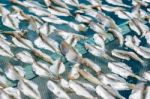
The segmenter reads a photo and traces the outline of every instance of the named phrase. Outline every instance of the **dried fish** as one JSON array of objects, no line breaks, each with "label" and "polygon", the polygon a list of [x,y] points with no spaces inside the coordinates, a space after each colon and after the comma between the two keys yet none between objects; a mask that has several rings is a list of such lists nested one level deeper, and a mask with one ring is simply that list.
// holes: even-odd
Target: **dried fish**
[{"label": "dried fish", "polygon": [[89,27],[90,25],[90,29],[91,29],[100,35],[105,39],[106,39],[108,35],[107,34],[102,26],[102,25],[94,23],[95,22],[90,22]]},{"label": "dried fish", "polygon": [[71,37],[77,38],[78,39],[82,38],[83,39],[87,37],[84,36],[76,33],[70,32],[69,32],[61,30],[55,30],[55,33],[60,36],[65,40]]},{"label": "dried fish", "polygon": [[86,66],[90,68],[95,71],[98,76],[101,72],[101,67],[89,59],[88,58],[84,58],[81,60],[81,64]]},{"label": "dried fish", "polygon": [[28,8],[31,13],[33,13],[38,16],[50,16],[51,14],[49,11],[39,7],[30,7]]},{"label": "dried fish", "polygon": [[4,89],[0,89],[0,98],[3,99],[23,99],[21,98],[21,94],[20,91],[16,88],[8,87]]},{"label": "dried fish", "polygon": [[14,45],[12,44],[1,37],[0,38],[0,50],[2,53],[0,55],[4,56],[13,57],[14,55],[12,52],[10,47]]},{"label": "dried fish", "polygon": [[47,83],[47,85],[48,89],[52,92],[59,98],[66,99],[70,99],[70,98],[66,92],[62,90],[59,86],[52,81],[49,80]]},{"label": "dried fish", "polygon": [[51,2],[55,3],[55,4],[64,8],[68,8],[67,9],[69,8],[65,3],[60,0],[55,1],[57,0],[51,0]]},{"label": "dried fish", "polygon": [[149,31],[149,27],[139,20],[137,19],[132,19],[132,21],[129,21],[129,25],[132,30],[134,31],[139,35],[145,36],[145,34]]},{"label": "dried fish", "polygon": [[49,67],[46,63],[40,62],[33,62],[32,64],[32,68],[35,73],[36,74],[41,77],[47,77],[47,78],[51,76],[50,73]]},{"label": "dried fish", "polygon": [[[59,99],[71,99],[70,93],[82,98],[93,99],[97,99],[101,98],[106,99],[126,99],[118,92],[126,90],[131,90],[131,94],[126,98],[133,99],[149,99],[150,95],[150,88],[148,84],[150,80],[150,75],[149,70],[145,70],[145,66],[142,72],[135,73],[130,66],[122,62],[115,60],[118,58],[129,61],[134,60],[140,62],[143,66],[147,65],[145,59],[150,59],[150,48],[143,45],[150,45],[149,26],[148,20],[150,22],[149,12],[150,12],[148,0],[135,0],[129,1],[132,5],[128,4],[122,0],[88,0],[84,1],[74,0],[44,0],[39,2],[35,0],[34,1],[30,0],[10,0],[10,5],[1,3],[0,6],[0,17],[3,26],[0,32],[0,56],[8,58],[6,62],[11,62],[7,63],[4,70],[0,69],[0,98],[5,99],[22,99],[21,93],[30,98],[35,99],[43,99],[37,84],[28,79],[28,73],[26,74],[24,67],[10,64],[18,64],[11,60],[15,60],[15,62],[21,62],[21,64],[31,66],[33,72],[38,76],[47,80],[47,88]],[[92,54],[92,56],[102,59],[108,66],[108,71],[103,71],[97,62],[91,60],[91,58],[86,56],[85,52]],[[117,38],[120,45],[118,49],[111,49],[111,56],[109,51],[106,47],[106,42],[112,40],[113,36]],[[138,82],[132,83],[127,80],[128,76],[136,78]],[[123,35],[127,32],[126,28],[136,33],[127,35],[125,39]],[[118,24],[123,21],[126,21],[125,25],[129,25],[129,28]],[[16,87],[9,84],[10,80],[18,86]],[[53,55],[46,54],[42,50],[53,53]],[[143,44],[143,38],[146,38],[147,44]],[[119,17],[119,21],[116,21],[114,14]],[[67,65],[71,65],[71,69],[68,69]],[[132,50],[123,50],[127,47]],[[120,19],[126,19],[121,21]],[[17,47],[17,50],[13,49]],[[21,51],[17,51],[21,49]]]},{"label": "dried fish", "polygon": [[28,19],[29,24],[28,27],[29,30],[37,31],[42,25],[43,24],[45,23],[40,19],[37,17],[32,15],[33,16],[29,16],[31,17]]},{"label": "dried fish", "polygon": [[30,53],[26,51],[23,51],[16,54],[17,59],[18,59],[25,63],[30,63],[30,64],[34,62],[34,60],[31,54]]},{"label": "dried fish", "polygon": [[68,79],[71,80],[78,79],[80,75],[79,72],[79,68],[80,64],[76,63],[78,64],[75,64],[73,65],[71,70],[68,76]]},{"label": "dried fish", "polygon": [[96,93],[104,99],[115,99],[117,98],[122,99],[126,99],[124,97],[120,95],[118,91],[113,89],[112,87],[105,85],[98,85],[96,88]]},{"label": "dried fish", "polygon": [[62,63],[60,59],[59,59],[55,61],[54,61],[52,66],[50,66],[50,72],[57,77],[59,77],[59,75],[64,73],[65,71],[65,64],[64,66],[63,61]]},{"label": "dried fish", "polygon": [[46,36],[47,36],[53,32],[55,32],[53,31],[57,28],[54,26],[52,26],[47,23],[44,23],[39,29],[39,31],[40,33],[45,35]]},{"label": "dried fish", "polygon": [[143,73],[143,77],[147,80],[150,81],[150,71],[145,72]]},{"label": "dried fish", "polygon": [[131,7],[127,5],[122,2],[122,0],[104,0],[107,2],[113,5],[119,6],[126,7],[130,8]]},{"label": "dried fish", "polygon": [[101,5],[101,1],[99,0],[94,0],[90,1],[92,0],[86,0],[92,4],[92,6],[97,7]]},{"label": "dried fish", "polygon": [[[46,17],[42,17],[42,20],[49,23],[58,24],[68,24],[68,22],[57,17],[58,16],[51,15],[47,17],[45,16]],[[54,22],[54,20],[55,20],[55,21]]]},{"label": "dried fish", "polygon": [[120,46],[123,46],[124,40],[124,38],[120,31],[113,29],[109,29],[109,32],[113,33],[114,36],[117,37],[117,38],[119,41]]},{"label": "dried fish", "polygon": [[41,99],[41,98],[40,94],[38,90],[38,86],[34,83],[32,81],[26,80],[28,79],[23,78],[25,73],[24,74],[23,68],[19,67],[13,67],[13,66],[9,64],[8,66],[7,64],[8,67],[6,71],[6,75],[9,79],[14,80],[19,80],[18,85],[19,90],[25,95],[26,95],[34,99]]},{"label": "dried fish", "polygon": [[79,25],[73,22],[69,22],[69,24],[68,25],[75,30],[79,32],[82,31],[82,32],[87,30],[87,27],[83,24],[79,24]]},{"label": "dried fish", "polygon": [[145,36],[145,38],[148,44],[150,45],[150,32],[147,32]]},{"label": "dried fish", "polygon": [[145,99],[148,99],[150,96],[150,86],[147,86],[146,88],[146,92]]},{"label": "dried fish", "polygon": [[123,7],[115,7],[107,5],[101,5],[101,9],[105,11],[112,12],[120,11],[121,9],[121,11],[126,9],[122,8]]},{"label": "dried fish", "polygon": [[89,24],[92,19],[90,17],[81,15],[79,14],[77,14],[75,20],[79,22]]},{"label": "dried fish", "polygon": [[93,55],[95,56],[104,58],[108,60],[114,60],[111,56],[106,53],[101,47],[92,45],[85,43],[85,47],[88,51],[89,52]]},{"label": "dried fish", "polygon": [[53,52],[59,52],[58,47],[59,49],[59,46],[57,42],[52,39],[48,38],[43,34],[39,34],[39,36],[34,42],[34,43],[38,48],[42,48]]},{"label": "dried fish", "polygon": [[9,78],[11,80],[15,81],[16,80],[20,80],[20,78],[24,77],[25,73],[23,68],[20,66],[15,66],[15,67],[10,64],[8,64],[5,70],[5,73],[8,79]]},{"label": "dried fish", "polygon": [[97,85],[101,84],[101,82],[95,77],[91,74],[83,70],[79,69],[79,72],[82,77],[83,75],[83,79],[84,78],[90,82]]},{"label": "dried fish", "polygon": [[99,34],[94,34],[93,38],[95,43],[102,48],[102,50],[106,51],[104,50],[106,50],[105,45],[105,41],[103,37]]},{"label": "dried fish", "polygon": [[54,9],[54,10],[62,13],[66,15],[67,16],[72,16],[72,14],[71,14],[69,9],[68,11],[68,9],[57,6],[55,6],[52,5],[48,7],[53,9]]},{"label": "dried fish", "polygon": [[120,62],[109,62],[108,64],[108,68],[114,73],[119,75],[125,78],[128,78],[126,77],[131,76],[137,78],[139,80],[144,81],[146,80],[141,77],[137,75],[135,75],[131,69],[131,67],[130,67],[124,63]]},{"label": "dried fish", "polygon": [[118,10],[119,11],[115,11],[115,13],[119,18],[123,19],[127,19],[127,20],[131,18],[132,18],[131,13],[130,13],[126,11]]},{"label": "dried fish", "polygon": [[60,48],[61,52],[65,57],[68,61],[72,62],[76,62],[80,61],[80,57],[81,58],[77,52],[74,48],[64,41],[62,43],[61,41]]},{"label": "dried fish", "polygon": [[43,0],[45,4],[47,7],[51,5],[51,1],[49,0]]},{"label": "dried fish", "polygon": [[9,14],[5,15],[2,15],[2,21],[3,25],[4,25],[12,29],[17,30],[19,29],[19,25],[20,21],[16,18],[13,16]]},{"label": "dried fish", "polygon": [[21,1],[23,2],[16,0],[10,0],[10,2],[14,3],[21,6],[28,8],[29,7],[42,7],[44,6],[39,3],[34,1]]},{"label": "dried fish", "polygon": [[101,23],[105,29],[106,27],[109,28],[114,29],[118,31],[122,31],[121,30],[115,22],[115,21],[108,16],[103,13],[100,11],[99,11],[96,16],[97,21]]},{"label": "dried fish", "polygon": [[68,92],[69,91],[70,92],[71,91],[72,93],[72,90],[69,86],[69,82],[65,79],[61,78],[60,81],[60,85],[64,90]]},{"label": "dried fish", "polygon": [[67,43],[73,47],[75,47],[78,41],[81,40],[81,37],[74,35],[70,35],[72,36],[68,36],[65,40]]},{"label": "dried fish", "polygon": [[95,86],[92,85],[92,84],[79,81],[76,82],[78,83],[83,86],[83,87],[89,91],[94,92],[96,91]]},{"label": "dried fish", "polygon": [[76,81],[70,80],[69,83],[69,85],[77,95],[82,96],[89,99],[94,99],[94,96],[93,96],[84,88],[75,82]]},{"label": "dried fish", "polygon": [[130,60],[131,58],[138,61],[142,64],[144,65],[144,61],[135,53],[130,51],[121,50],[116,49],[112,50],[112,55],[119,58],[127,60]]},{"label": "dried fish", "polygon": [[79,5],[79,1],[77,0],[64,0],[62,1],[69,5],[74,6],[78,6]]},{"label": "dried fish", "polygon": [[109,74],[111,73],[107,74],[102,74],[98,76],[100,77],[98,77],[102,83],[107,84],[105,85],[109,85],[113,88],[117,90],[127,90],[135,88],[134,87],[134,85],[126,82],[126,80],[119,76],[115,74]]},{"label": "dried fish", "polygon": [[25,95],[34,99],[42,99],[40,93],[38,89],[38,85],[35,83],[29,80],[25,79],[21,79],[18,83],[18,89]]},{"label": "dried fish", "polygon": [[150,53],[148,49],[150,49],[142,46],[139,46],[140,42],[140,41],[136,36],[132,37],[128,35],[125,40],[126,41],[125,44],[126,46],[132,49],[141,56],[148,59],[150,58]]},{"label": "dried fish", "polygon": [[140,99],[144,98],[143,94],[145,87],[144,83],[139,83],[139,85],[138,83],[132,91],[131,96],[130,94],[129,99]]},{"label": "dried fish", "polygon": [[1,89],[9,87],[8,79],[7,79],[5,75],[0,75],[0,89]]},{"label": "dried fish", "polygon": [[11,13],[10,12],[10,11],[1,5],[0,6],[0,16],[5,16]]},{"label": "dried fish", "polygon": [[12,6],[13,13],[12,11],[11,15],[12,15],[20,20],[29,20],[30,19],[30,15],[25,14],[23,11],[23,10],[16,6]]},{"label": "dried fish", "polygon": [[67,10],[67,13],[64,13],[64,11],[60,11],[60,7],[59,10],[57,7],[56,9],[52,7],[49,7],[47,10],[52,14],[50,15],[63,16],[69,16],[70,14]]}]

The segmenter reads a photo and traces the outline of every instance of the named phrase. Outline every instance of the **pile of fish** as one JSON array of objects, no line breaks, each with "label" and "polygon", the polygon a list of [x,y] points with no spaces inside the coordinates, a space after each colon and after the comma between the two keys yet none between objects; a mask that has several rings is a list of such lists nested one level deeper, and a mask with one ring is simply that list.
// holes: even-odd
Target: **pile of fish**
[{"label": "pile of fish", "polygon": [[[85,0],[83,3],[82,0],[21,0],[9,0],[10,4],[0,4],[0,18],[3,28],[0,29],[0,56],[8,60],[5,67],[0,69],[0,99],[22,99],[22,94],[31,98],[32,99],[43,99],[40,93],[38,85],[34,82],[26,78],[26,71],[24,69],[25,64],[30,65],[35,75],[46,79],[49,81],[42,85],[46,85],[50,92],[54,94],[56,99],[72,99],[71,94],[73,94],[79,98],[84,99],[126,99],[127,97],[123,96],[119,91],[130,90],[131,92],[128,98],[131,99],[150,99],[150,87],[149,83],[150,79],[150,71],[146,69],[140,74],[134,72],[132,68],[137,66],[132,63],[133,67],[126,63],[129,61],[136,61],[143,68],[148,68],[148,64],[145,60],[150,60],[150,32],[149,28],[150,24],[150,0],[131,0],[131,5],[125,4],[125,0]],[[111,18],[107,13],[113,13],[118,20],[124,20],[132,33],[128,33],[124,36],[122,32],[125,31],[117,24],[115,19]],[[93,57],[95,57],[107,63],[106,69],[107,68],[109,72],[103,70],[104,66],[98,64],[83,54],[89,53]],[[116,38],[117,46],[113,49],[108,49],[106,44],[110,37]],[[81,53],[77,48],[78,44],[87,52]],[[128,81],[129,76],[137,80],[137,82],[135,83]],[[8,83],[9,81],[16,82],[16,86],[12,86]],[[24,64],[20,65],[13,64],[13,61]],[[33,38],[29,37],[34,34]],[[87,41],[91,38],[91,42]],[[61,27],[67,27],[64,29]],[[22,25],[26,24],[26,26]]]}]

